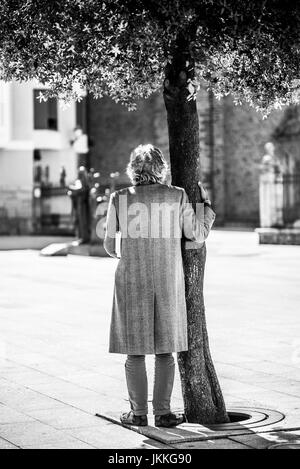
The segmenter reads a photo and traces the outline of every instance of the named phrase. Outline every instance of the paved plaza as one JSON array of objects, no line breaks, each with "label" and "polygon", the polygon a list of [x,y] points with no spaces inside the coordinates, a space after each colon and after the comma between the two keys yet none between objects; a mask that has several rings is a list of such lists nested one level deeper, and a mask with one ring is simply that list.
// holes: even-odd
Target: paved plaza
[{"label": "paved plaza", "polygon": [[[56,257],[41,257],[35,249],[16,250],[17,245],[6,241],[0,259],[0,448],[168,448],[169,446],[97,417],[94,413],[127,410],[128,406],[124,375],[124,356],[108,354],[108,338],[114,274],[117,261],[113,259],[78,256]],[[242,406],[275,409],[285,414],[282,431],[260,433],[199,442],[176,444],[175,448],[265,448],[276,443],[291,441],[300,443],[300,246],[284,246],[258,245],[255,232],[214,230],[207,243],[208,253],[205,281],[205,297],[211,349],[225,398],[228,407]],[[173,402],[175,408],[182,407],[179,378],[177,373]],[[153,377],[153,359],[148,358],[150,381]],[[25,247],[32,247],[32,243],[27,240]]]}]

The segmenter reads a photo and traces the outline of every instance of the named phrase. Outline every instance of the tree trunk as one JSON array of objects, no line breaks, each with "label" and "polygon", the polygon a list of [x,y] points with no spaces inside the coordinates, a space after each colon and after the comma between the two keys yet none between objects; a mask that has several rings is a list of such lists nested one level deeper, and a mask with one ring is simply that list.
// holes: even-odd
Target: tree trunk
[{"label": "tree trunk", "polygon": [[[203,280],[206,255],[206,248],[205,244],[199,249],[182,250],[185,278],[186,297],[188,320],[188,333],[189,351],[178,353],[178,358],[186,417],[189,422],[208,424],[229,422],[222,394],[211,357],[206,326],[204,302],[203,297]],[[189,93],[187,89],[188,79],[193,79],[193,62],[189,54],[181,50],[173,59],[172,64],[167,64],[164,85],[164,98],[167,111],[172,180],[173,184],[185,188],[191,203],[200,202],[200,195],[197,183],[200,179],[199,150],[199,125],[195,99],[187,100]]]}]

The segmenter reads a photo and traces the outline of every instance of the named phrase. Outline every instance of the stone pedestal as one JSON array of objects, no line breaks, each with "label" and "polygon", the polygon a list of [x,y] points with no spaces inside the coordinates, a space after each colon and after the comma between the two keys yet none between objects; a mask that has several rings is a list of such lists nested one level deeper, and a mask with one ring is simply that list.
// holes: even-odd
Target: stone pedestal
[{"label": "stone pedestal", "polygon": [[300,245],[300,229],[294,228],[285,228],[281,229],[271,228],[259,228],[254,231],[258,234],[259,244],[269,244],[290,245]]},{"label": "stone pedestal", "polygon": [[282,175],[277,173],[273,170],[262,172],[260,176],[259,194],[260,206],[260,225],[262,228],[281,227],[283,226],[283,180]]}]

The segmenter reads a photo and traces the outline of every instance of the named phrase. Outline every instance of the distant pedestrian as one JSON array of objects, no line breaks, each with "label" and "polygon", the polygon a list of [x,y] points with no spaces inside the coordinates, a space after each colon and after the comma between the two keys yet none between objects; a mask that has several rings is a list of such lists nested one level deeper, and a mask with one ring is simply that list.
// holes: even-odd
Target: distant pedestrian
[{"label": "distant pedestrian", "polygon": [[171,412],[170,403],[174,380],[175,363],[172,353],[188,350],[185,287],[181,248],[181,237],[200,243],[205,242],[215,218],[215,214],[211,207],[206,192],[200,184],[199,189],[204,205],[200,204],[203,211],[194,211],[183,188],[166,184],[167,164],[162,152],[151,144],[139,146],[132,152],[127,170],[133,186],[111,193],[107,219],[107,227],[104,246],[109,255],[117,258],[116,240],[118,231],[121,237],[120,259],[116,271],[110,337],[109,352],[127,354],[125,369],[131,410],[121,415],[121,423],[144,426],[148,424],[148,388],[145,361],[145,354],[155,354],[155,378],[153,396],[153,410],[155,417],[155,425],[159,427],[173,427],[183,422],[184,416]]},{"label": "distant pedestrian", "polygon": [[60,187],[66,187],[66,170],[64,166],[62,166],[60,172],[60,177],[59,179]]}]

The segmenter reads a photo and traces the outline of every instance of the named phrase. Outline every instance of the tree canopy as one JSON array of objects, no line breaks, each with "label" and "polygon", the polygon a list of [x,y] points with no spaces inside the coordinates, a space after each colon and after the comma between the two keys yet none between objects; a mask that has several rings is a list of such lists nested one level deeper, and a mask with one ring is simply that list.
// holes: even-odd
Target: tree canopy
[{"label": "tree canopy", "polygon": [[66,100],[79,98],[81,88],[89,90],[95,97],[108,96],[132,109],[138,99],[147,97],[162,87],[166,65],[171,62],[177,47],[182,43],[194,61],[190,66],[195,66],[195,78],[188,83],[190,97],[194,98],[199,83],[204,81],[217,97],[231,93],[237,103],[246,102],[266,114],[272,109],[286,104],[299,103],[300,94],[299,59],[300,2],[280,0],[67,0],[2,0],[0,6],[0,79],[25,81],[35,79],[49,87],[48,96],[57,96]]}]

